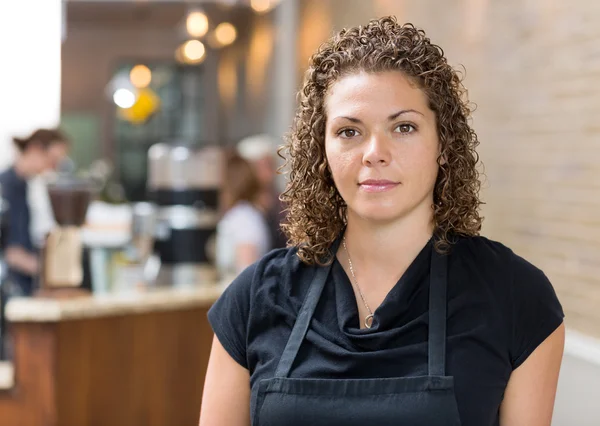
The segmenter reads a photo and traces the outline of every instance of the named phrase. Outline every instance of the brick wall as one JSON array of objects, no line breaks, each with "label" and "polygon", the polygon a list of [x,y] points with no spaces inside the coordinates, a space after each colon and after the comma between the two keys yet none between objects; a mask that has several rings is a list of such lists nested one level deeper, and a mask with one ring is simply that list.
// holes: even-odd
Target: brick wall
[{"label": "brick wall", "polygon": [[[301,41],[299,64],[305,68],[308,54],[335,29],[363,23],[372,17],[391,14],[425,29],[433,42],[442,46],[453,65],[465,65],[466,83],[472,101],[478,105],[473,122],[481,142],[479,151],[485,167],[486,178],[483,192],[485,220],[483,234],[506,244],[546,272],[556,288],[567,314],[567,326],[600,338],[600,3],[596,0],[505,0],[501,1],[481,0],[303,0],[301,28],[311,27],[311,39]],[[311,16],[321,16],[321,24],[311,21]]]}]

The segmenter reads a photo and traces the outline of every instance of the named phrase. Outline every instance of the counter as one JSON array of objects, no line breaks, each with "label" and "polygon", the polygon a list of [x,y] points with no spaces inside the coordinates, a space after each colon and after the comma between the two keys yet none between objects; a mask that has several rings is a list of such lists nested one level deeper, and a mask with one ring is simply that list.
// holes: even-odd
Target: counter
[{"label": "counter", "polygon": [[211,305],[222,293],[224,285],[220,283],[190,288],[161,288],[145,290],[142,289],[114,294],[98,295],[72,299],[14,298],[6,305],[6,317],[8,322],[53,322],[65,320],[90,318],[151,312],[169,311]]},{"label": "counter", "polygon": [[207,311],[222,292],[225,283],[207,283],[193,288],[162,288],[63,300],[35,298],[14,298],[7,304],[6,315],[14,341],[14,365],[0,364],[0,426],[59,426],[109,425],[114,426],[163,426],[197,424],[204,380],[213,334],[207,319]]}]

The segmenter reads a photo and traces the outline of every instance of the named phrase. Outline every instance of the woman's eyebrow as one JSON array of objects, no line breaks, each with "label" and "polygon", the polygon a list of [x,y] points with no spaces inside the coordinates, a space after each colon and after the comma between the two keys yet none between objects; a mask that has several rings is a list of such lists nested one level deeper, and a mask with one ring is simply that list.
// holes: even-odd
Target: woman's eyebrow
[{"label": "woman's eyebrow", "polygon": [[414,113],[424,116],[424,114],[416,110],[412,109],[404,109],[406,110],[401,110],[389,116],[387,120],[392,121],[399,117],[399,116],[410,113]]},{"label": "woman's eyebrow", "polygon": [[337,116],[339,117],[335,117],[335,119],[344,119],[353,122],[353,123],[362,124],[362,121],[359,119],[354,117],[346,116]]},{"label": "woman's eyebrow", "polygon": [[[404,109],[392,114],[388,117],[388,121],[392,121],[396,119],[400,116],[405,114],[414,113],[415,113],[419,115],[424,116],[424,114],[416,110],[412,109]],[[340,116],[333,118],[336,119],[344,119],[357,124],[362,124],[361,120],[357,118],[349,116]]]}]

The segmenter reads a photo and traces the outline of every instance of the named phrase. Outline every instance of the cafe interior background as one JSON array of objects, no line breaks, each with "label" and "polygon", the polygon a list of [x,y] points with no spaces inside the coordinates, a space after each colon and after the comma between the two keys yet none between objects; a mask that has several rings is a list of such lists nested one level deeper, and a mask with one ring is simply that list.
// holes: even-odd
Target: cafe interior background
[{"label": "cafe interior background", "polygon": [[[597,213],[600,203],[600,125],[600,3],[594,0],[304,0],[155,1],[151,0],[4,0],[0,5],[1,82],[0,169],[8,167],[15,156],[11,137],[24,136],[39,127],[60,127],[72,140],[70,156],[78,173],[101,178],[82,227],[85,250],[93,267],[89,277],[92,297],[71,299],[35,298],[11,300],[3,311],[2,330],[11,329],[15,337],[13,356],[0,362],[0,425],[180,425],[197,423],[204,374],[212,335],[205,314],[229,277],[213,276],[208,253],[203,259],[178,259],[172,244],[158,253],[152,248],[160,229],[152,213],[162,217],[168,232],[190,232],[208,245],[214,217],[176,212],[168,202],[156,206],[156,194],[169,198],[181,186],[193,191],[219,190],[218,153],[251,135],[267,135],[274,152],[291,123],[298,90],[311,53],[334,31],[389,13],[424,28],[433,41],[443,46],[452,65],[465,67],[465,84],[476,107],[472,122],[481,139],[480,154],[486,170],[483,191],[484,234],[506,244],[544,270],[552,282],[566,311],[567,339],[553,425],[600,425],[600,220]],[[57,226],[42,178],[30,182],[31,232],[38,242]],[[152,290],[131,277],[160,276],[168,270],[168,284]],[[143,251],[145,258],[132,261],[122,254],[132,246]]]}]

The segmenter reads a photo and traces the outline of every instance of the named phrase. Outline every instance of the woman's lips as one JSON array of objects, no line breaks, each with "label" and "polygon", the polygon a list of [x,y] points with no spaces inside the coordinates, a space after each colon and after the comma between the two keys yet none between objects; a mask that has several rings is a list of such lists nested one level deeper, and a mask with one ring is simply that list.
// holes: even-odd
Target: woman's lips
[{"label": "woman's lips", "polygon": [[393,189],[401,183],[387,180],[373,180],[369,179],[371,180],[366,180],[359,183],[359,187],[363,190],[367,192],[383,192],[388,191]]}]

